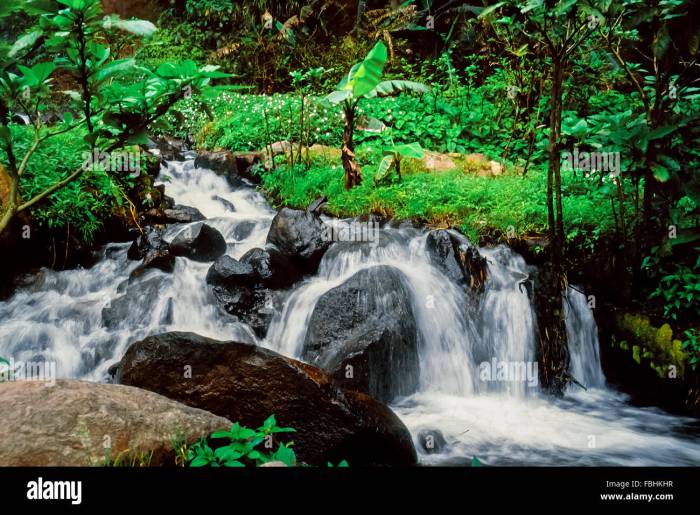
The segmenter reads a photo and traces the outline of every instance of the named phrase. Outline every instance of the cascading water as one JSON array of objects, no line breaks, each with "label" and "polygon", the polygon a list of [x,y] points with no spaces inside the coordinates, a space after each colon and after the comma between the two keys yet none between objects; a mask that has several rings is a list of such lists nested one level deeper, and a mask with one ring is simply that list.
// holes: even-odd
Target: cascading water
[{"label": "cascading water", "polygon": [[564,309],[570,358],[570,372],[572,376],[586,387],[602,388],[605,382],[600,360],[598,334],[593,314],[588,305],[588,299],[582,292],[574,288],[569,288],[564,304]]},{"label": "cascading water", "polygon": [[[415,436],[421,462],[429,464],[465,464],[475,455],[488,464],[545,464],[700,465],[700,446],[686,434],[694,421],[654,409],[630,407],[624,396],[606,387],[599,359],[597,328],[585,295],[571,288],[564,303],[571,354],[571,374],[588,389],[572,388],[562,400],[543,397],[525,381],[493,380],[482,375],[483,364],[534,363],[536,324],[531,298],[530,269],[521,257],[504,247],[478,249],[488,262],[488,277],[484,292],[475,301],[432,264],[426,249],[426,233],[420,230],[403,226],[382,228],[375,243],[336,242],[324,257],[318,273],[295,286],[274,318],[265,339],[259,342],[250,328],[219,312],[204,285],[208,265],[178,257],[172,275],[153,269],[130,283],[129,275],[139,264],[125,257],[129,244],[107,244],[99,262],[89,270],[43,271],[0,306],[0,356],[26,361],[55,360],[59,377],[74,377],[97,381],[106,380],[108,368],[120,358],[130,343],[147,335],[172,330],[190,331],[214,338],[254,342],[295,358],[300,356],[310,319],[320,297],[362,269],[384,264],[402,272],[416,322],[420,368],[419,390],[407,397],[395,399],[392,407]],[[166,190],[178,203],[198,208],[225,237],[230,255],[237,258],[251,248],[263,246],[274,213],[262,196],[246,185],[233,190],[226,180],[207,170],[195,170],[192,159],[170,164],[162,173],[170,178]],[[441,430],[448,444],[440,453],[424,454],[417,436],[423,429]],[[168,226],[165,238],[171,240],[184,226]],[[104,309],[121,316],[105,317]]]},{"label": "cascading water", "polygon": [[[103,258],[89,270],[80,269],[57,272],[43,269],[31,286],[20,290],[6,302],[0,302],[0,356],[11,356],[17,361],[55,361],[58,377],[74,377],[97,381],[106,380],[108,367],[121,358],[129,344],[151,334],[174,330],[187,330],[214,338],[256,341],[253,332],[245,325],[227,320],[219,314],[203,285],[209,265],[177,257],[172,275],[152,270],[136,280],[129,281],[130,274],[140,262],[127,260],[126,253],[130,244],[108,244],[103,250]],[[249,187],[232,191],[226,180],[210,172],[193,171],[193,160],[181,163],[171,163],[163,175],[169,176],[168,191],[180,202],[195,206],[208,218],[207,223],[221,232],[227,240],[229,254],[239,257],[249,249],[262,245],[274,212],[267,205],[263,197]],[[126,308],[106,324],[103,310],[117,305],[125,294]],[[184,226],[174,225],[168,227],[164,239],[171,240]],[[231,203],[236,208],[233,212],[220,200],[213,200],[214,195]]]}]

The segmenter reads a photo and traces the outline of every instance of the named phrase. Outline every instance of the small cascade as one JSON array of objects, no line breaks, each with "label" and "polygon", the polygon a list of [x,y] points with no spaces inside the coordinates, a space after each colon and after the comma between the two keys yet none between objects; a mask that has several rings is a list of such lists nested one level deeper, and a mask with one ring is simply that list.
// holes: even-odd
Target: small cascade
[{"label": "small cascade", "polygon": [[587,297],[578,289],[570,287],[564,302],[564,309],[570,358],[570,365],[569,369],[572,376],[586,388],[601,388],[605,386],[605,378],[601,367],[598,331]]},{"label": "small cascade", "polygon": [[[171,275],[153,269],[136,279],[128,279],[139,263],[127,259],[128,242],[104,246],[101,258],[92,268],[61,271],[42,270],[10,298],[0,302],[0,357],[29,361],[56,361],[58,376],[103,381],[110,366],[119,360],[130,344],[148,335],[172,330],[189,331],[217,339],[255,342],[288,356],[299,358],[314,309],[322,296],[363,269],[379,266],[394,267],[401,275],[415,320],[420,375],[415,393],[394,399],[391,406],[414,436],[421,461],[426,464],[468,464],[475,455],[485,464],[553,465],[700,465],[700,446],[687,432],[693,420],[670,415],[657,409],[632,407],[624,395],[606,387],[601,367],[597,327],[586,296],[572,287],[564,302],[573,376],[588,389],[572,387],[561,400],[542,396],[524,373],[534,366],[537,328],[532,299],[532,270],[521,257],[505,246],[477,249],[487,259],[487,278],[482,293],[467,292],[449,279],[432,261],[426,248],[427,232],[410,227],[382,226],[376,240],[365,242],[337,241],[324,256],[317,274],[306,278],[286,292],[264,339],[259,340],[248,326],[219,311],[204,282],[209,265],[178,257]],[[225,238],[228,254],[236,258],[253,248],[263,246],[274,214],[262,195],[247,185],[236,188],[209,170],[195,169],[193,159],[169,163],[163,170],[168,194],[178,203],[198,208]],[[440,452],[428,453],[417,438],[425,430],[440,430],[448,444]],[[164,238],[171,241],[185,226],[169,225]],[[369,292],[381,297],[380,286]],[[377,302],[377,306],[390,310],[391,306]]]}]

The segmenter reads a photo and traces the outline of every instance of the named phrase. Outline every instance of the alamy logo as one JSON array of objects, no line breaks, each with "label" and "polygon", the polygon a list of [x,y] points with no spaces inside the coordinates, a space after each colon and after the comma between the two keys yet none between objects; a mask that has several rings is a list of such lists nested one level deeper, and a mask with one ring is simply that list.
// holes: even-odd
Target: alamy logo
[{"label": "alamy logo", "polygon": [[529,361],[528,362],[522,361],[498,361],[495,357],[490,361],[482,362],[479,367],[479,374],[480,380],[490,382],[490,381],[503,382],[525,382],[530,387],[534,387],[538,386],[538,363]]},{"label": "alamy logo", "polygon": [[82,501],[82,481],[58,481],[44,480],[40,476],[37,481],[31,481],[27,483],[27,500],[70,500],[72,505],[79,505]]},{"label": "alamy logo", "polygon": [[585,151],[581,151],[575,146],[573,152],[565,151],[561,153],[561,160],[562,170],[566,171],[601,172],[610,172],[613,178],[619,176],[620,170],[620,152],[599,152],[595,151],[589,152]]},{"label": "alamy logo", "polygon": [[83,152],[82,156],[83,162],[82,167],[86,170],[90,170],[94,167],[99,167],[106,171],[115,172],[130,172],[134,178],[139,177],[141,170],[141,159],[142,157],[140,152],[131,152],[123,151],[103,152],[96,149],[91,152],[89,151]]},{"label": "alamy logo", "polygon": [[329,242],[341,242],[370,243],[375,245],[379,243],[380,228],[380,224],[374,221],[364,222],[352,221],[354,222],[334,221],[336,222],[326,223],[323,230],[322,239]]},{"label": "alamy logo", "polygon": [[15,361],[12,357],[8,360],[4,358],[0,357],[0,383],[8,381],[32,381],[43,382],[50,386],[54,386],[56,382],[56,362],[52,361],[38,362],[30,361]]}]

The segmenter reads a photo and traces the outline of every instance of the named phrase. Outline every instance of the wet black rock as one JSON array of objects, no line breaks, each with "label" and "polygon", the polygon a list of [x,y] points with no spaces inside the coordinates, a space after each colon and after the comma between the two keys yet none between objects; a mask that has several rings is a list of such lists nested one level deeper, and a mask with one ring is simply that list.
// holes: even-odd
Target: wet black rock
[{"label": "wet black rock", "polygon": [[302,275],[292,264],[288,257],[280,252],[274,245],[268,245],[264,248],[255,248],[248,251],[241,257],[241,261],[248,264],[252,267],[263,286],[274,289],[282,289],[290,286],[299,280]]},{"label": "wet black rock", "polygon": [[256,280],[256,275],[252,266],[245,262],[239,261],[227,255],[223,255],[216,260],[209,269],[206,278],[206,282],[211,285],[230,287],[235,287],[245,285],[252,285]]},{"label": "wet black rock", "polygon": [[174,160],[179,161],[184,160],[184,152],[188,149],[185,141],[181,139],[164,137],[156,137],[149,140],[146,146],[151,151],[156,150],[158,154],[163,160],[170,161]]},{"label": "wet black rock", "polygon": [[318,268],[319,263],[331,244],[328,227],[322,221],[318,215],[306,211],[283,208],[277,213],[272,222],[267,238],[267,242],[275,245],[282,255],[287,256],[296,267],[304,273],[314,273]]},{"label": "wet black rock", "polygon": [[402,273],[391,266],[379,266],[359,271],[341,285],[326,292],[318,301],[311,316],[302,351],[302,359],[329,371],[343,387],[368,393],[378,399],[386,401],[415,392],[418,386],[419,374],[417,327],[410,301],[411,296]]},{"label": "wet black rock", "polygon": [[474,290],[483,290],[486,278],[487,268],[486,260],[472,244],[463,236],[455,231],[449,230],[434,230],[427,235],[426,248],[434,264],[451,280],[461,286],[470,288]]},{"label": "wet black rock", "polygon": [[102,311],[102,323],[105,328],[112,329],[121,326],[132,328],[145,325],[152,320],[154,310],[159,304],[166,275],[160,274],[144,280],[127,282],[121,288],[125,293],[121,296],[114,299]]},{"label": "wet black rock", "polygon": [[227,286],[215,285],[211,286],[211,291],[217,303],[224,311],[238,320],[248,325],[255,333],[260,338],[264,337],[275,313],[275,304],[274,300],[276,293],[268,289],[241,284],[237,286],[231,285]]},{"label": "wet black rock", "polygon": [[232,202],[224,198],[217,195],[213,195],[211,200],[214,200],[222,204],[227,211],[232,212],[236,212],[236,208]]},{"label": "wet black rock", "polygon": [[169,244],[163,240],[163,228],[156,226],[148,226],[143,229],[143,232],[138,235],[128,250],[127,255],[128,259],[133,260],[143,259],[149,252],[156,250],[167,249]]},{"label": "wet black rock", "polygon": [[321,197],[319,197],[312,202],[307,209],[307,212],[318,215],[322,214],[328,199],[324,196]]},{"label": "wet black rock", "polygon": [[195,160],[194,164],[196,168],[204,168],[212,170],[218,175],[225,177],[232,186],[237,187],[241,186],[245,180],[255,183],[259,183],[259,177],[253,172],[255,167],[262,161],[262,155],[258,153],[235,153],[228,151],[218,151],[212,152],[204,151],[199,154]]},{"label": "wet black rock", "polygon": [[176,256],[183,256],[196,261],[204,262],[213,261],[225,254],[227,248],[225,239],[220,232],[208,225],[203,223],[199,223],[187,227],[175,237],[170,245],[170,253]]},{"label": "wet black rock", "polygon": [[147,270],[155,268],[167,273],[172,273],[174,270],[176,258],[173,254],[171,254],[168,247],[164,248],[154,249],[147,252],[143,259],[143,262],[130,273],[130,278],[137,278],[144,274]]},{"label": "wet black rock", "polygon": [[197,208],[181,205],[176,205],[171,208],[159,209],[153,208],[143,213],[144,223],[166,224],[183,223],[190,223],[205,220],[206,218]]},{"label": "wet black rock", "polygon": [[252,233],[256,226],[255,221],[245,220],[238,223],[235,227],[233,231],[233,236],[237,241],[241,241],[249,237]]}]

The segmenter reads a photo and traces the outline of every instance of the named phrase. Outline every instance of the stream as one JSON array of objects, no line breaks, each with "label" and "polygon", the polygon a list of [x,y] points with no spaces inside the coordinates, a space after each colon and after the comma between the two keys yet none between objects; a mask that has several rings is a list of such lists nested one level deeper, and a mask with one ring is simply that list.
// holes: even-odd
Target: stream
[{"label": "stream", "polygon": [[[671,415],[659,409],[632,406],[625,395],[607,386],[601,367],[596,322],[583,294],[570,288],[565,304],[572,373],[588,390],[573,386],[561,400],[543,396],[526,381],[483,380],[483,363],[532,363],[535,359],[536,318],[526,283],[533,270],[520,256],[504,246],[478,249],[488,262],[488,276],[483,295],[473,300],[431,263],[425,249],[427,232],[404,223],[381,228],[377,244],[335,243],[323,258],[318,273],[297,284],[283,296],[265,338],[259,339],[249,327],[220,312],[207,290],[205,277],[210,265],[178,257],[172,275],[153,270],[137,280],[153,283],[120,320],[105,324],[102,310],[123,294],[130,274],[140,263],[126,259],[130,243],[114,243],[104,246],[101,259],[91,268],[56,272],[44,269],[0,305],[0,356],[18,361],[56,361],[58,377],[108,381],[108,369],[120,359],[130,344],[149,335],[170,331],[190,331],[215,339],[251,342],[299,359],[310,317],[319,298],[363,268],[386,264],[400,270],[405,276],[417,327],[420,373],[418,392],[393,401],[390,406],[412,432],[422,465],[467,465],[475,455],[485,465],[630,465],[643,466],[700,465],[700,447],[695,419]],[[162,171],[168,194],[179,204],[197,207],[227,240],[228,254],[238,259],[251,248],[262,247],[275,212],[252,186],[231,187],[225,179],[208,170],[196,169],[191,155],[184,162],[170,162]],[[448,444],[440,452],[426,453],[417,439],[424,430],[440,430]],[[164,238],[169,241],[185,226],[169,225]],[[221,198],[236,206],[233,212]]]}]

